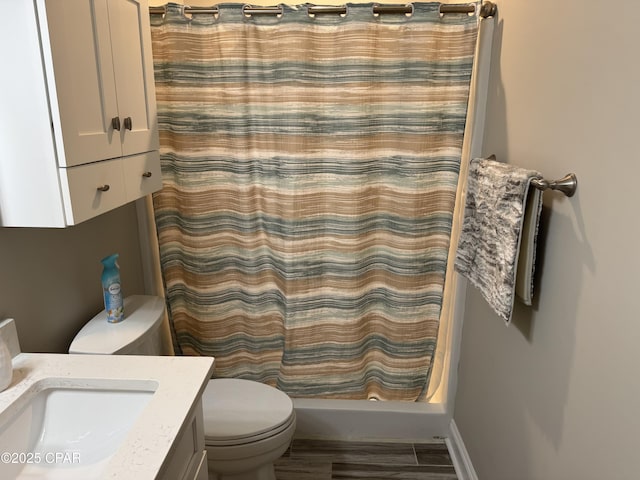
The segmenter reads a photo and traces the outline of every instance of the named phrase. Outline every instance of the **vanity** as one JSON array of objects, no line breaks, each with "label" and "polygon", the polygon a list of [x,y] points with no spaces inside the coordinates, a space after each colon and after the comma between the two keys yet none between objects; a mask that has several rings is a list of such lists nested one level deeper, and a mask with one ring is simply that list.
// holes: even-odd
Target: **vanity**
[{"label": "vanity", "polygon": [[7,345],[13,364],[13,378],[11,383],[0,395],[0,478],[8,480],[26,478],[66,479],[203,480],[207,480],[207,458],[204,443],[203,415],[201,397],[213,370],[213,359],[208,357],[176,357],[104,355],[38,354],[20,352],[14,321],[6,320],[0,324],[0,335]]}]

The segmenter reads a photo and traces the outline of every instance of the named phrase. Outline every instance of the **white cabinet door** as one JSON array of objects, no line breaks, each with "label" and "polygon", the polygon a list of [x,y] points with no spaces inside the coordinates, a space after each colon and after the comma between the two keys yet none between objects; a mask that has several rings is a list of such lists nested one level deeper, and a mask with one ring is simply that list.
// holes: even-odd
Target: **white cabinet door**
[{"label": "white cabinet door", "polygon": [[[119,117],[113,68],[107,0],[44,0],[44,8],[39,8],[41,22],[45,21],[48,28],[48,39],[44,34],[42,39],[47,77],[51,98],[52,118],[57,146],[59,166],[71,166],[122,156],[122,145],[119,132],[114,130],[111,120]],[[46,54],[50,47],[50,59]],[[43,12],[47,18],[42,18]]]},{"label": "white cabinet door", "polygon": [[51,50],[51,61],[45,63],[52,79],[48,88],[55,91],[52,104],[54,128],[58,145],[58,165],[67,167],[159,149],[156,120],[155,93],[150,35],[148,6],[146,1],[124,0],[44,0],[48,35],[43,41],[44,47]]},{"label": "white cabinet door", "polygon": [[156,106],[149,18],[149,10],[146,2],[130,0],[112,0],[108,3],[114,71],[119,114],[122,122],[121,138],[123,147],[123,155],[130,155],[159,149],[159,145],[156,120]]}]

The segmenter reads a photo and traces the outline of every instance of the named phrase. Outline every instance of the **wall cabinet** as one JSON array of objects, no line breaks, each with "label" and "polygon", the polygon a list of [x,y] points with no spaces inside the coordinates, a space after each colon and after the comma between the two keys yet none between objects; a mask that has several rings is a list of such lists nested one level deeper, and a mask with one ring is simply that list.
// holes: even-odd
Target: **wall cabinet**
[{"label": "wall cabinet", "polygon": [[6,69],[0,81],[0,226],[62,227],[79,223],[159,189],[161,181],[148,5],[146,0],[36,0],[32,2],[0,1],[11,14],[0,17],[1,62]]}]

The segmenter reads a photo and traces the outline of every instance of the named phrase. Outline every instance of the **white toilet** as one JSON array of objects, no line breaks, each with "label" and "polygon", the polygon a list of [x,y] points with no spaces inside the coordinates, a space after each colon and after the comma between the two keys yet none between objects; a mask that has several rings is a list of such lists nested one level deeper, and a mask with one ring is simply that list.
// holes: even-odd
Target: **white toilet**
[{"label": "white toilet", "polygon": [[[238,379],[214,379],[209,381],[203,395],[204,427],[210,480],[275,480],[273,464],[287,449],[294,434],[296,422],[292,401],[286,394],[272,387],[256,382]],[[75,337],[69,349],[70,354],[116,354],[163,355],[161,326],[165,308],[163,300],[154,296],[135,295],[125,299],[125,320],[116,324],[107,323],[105,311],[95,316]]]}]

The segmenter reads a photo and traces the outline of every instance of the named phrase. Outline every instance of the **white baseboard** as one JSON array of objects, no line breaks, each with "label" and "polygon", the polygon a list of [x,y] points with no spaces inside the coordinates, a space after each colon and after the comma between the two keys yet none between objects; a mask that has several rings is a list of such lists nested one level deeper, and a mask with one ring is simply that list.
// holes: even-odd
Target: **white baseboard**
[{"label": "white baseboard", "polygon": [[447,445],[458,479],[459,480],[479,480],[474,468],[454,419],[451,419],[449,429],[449,434],[445,441]]}]

